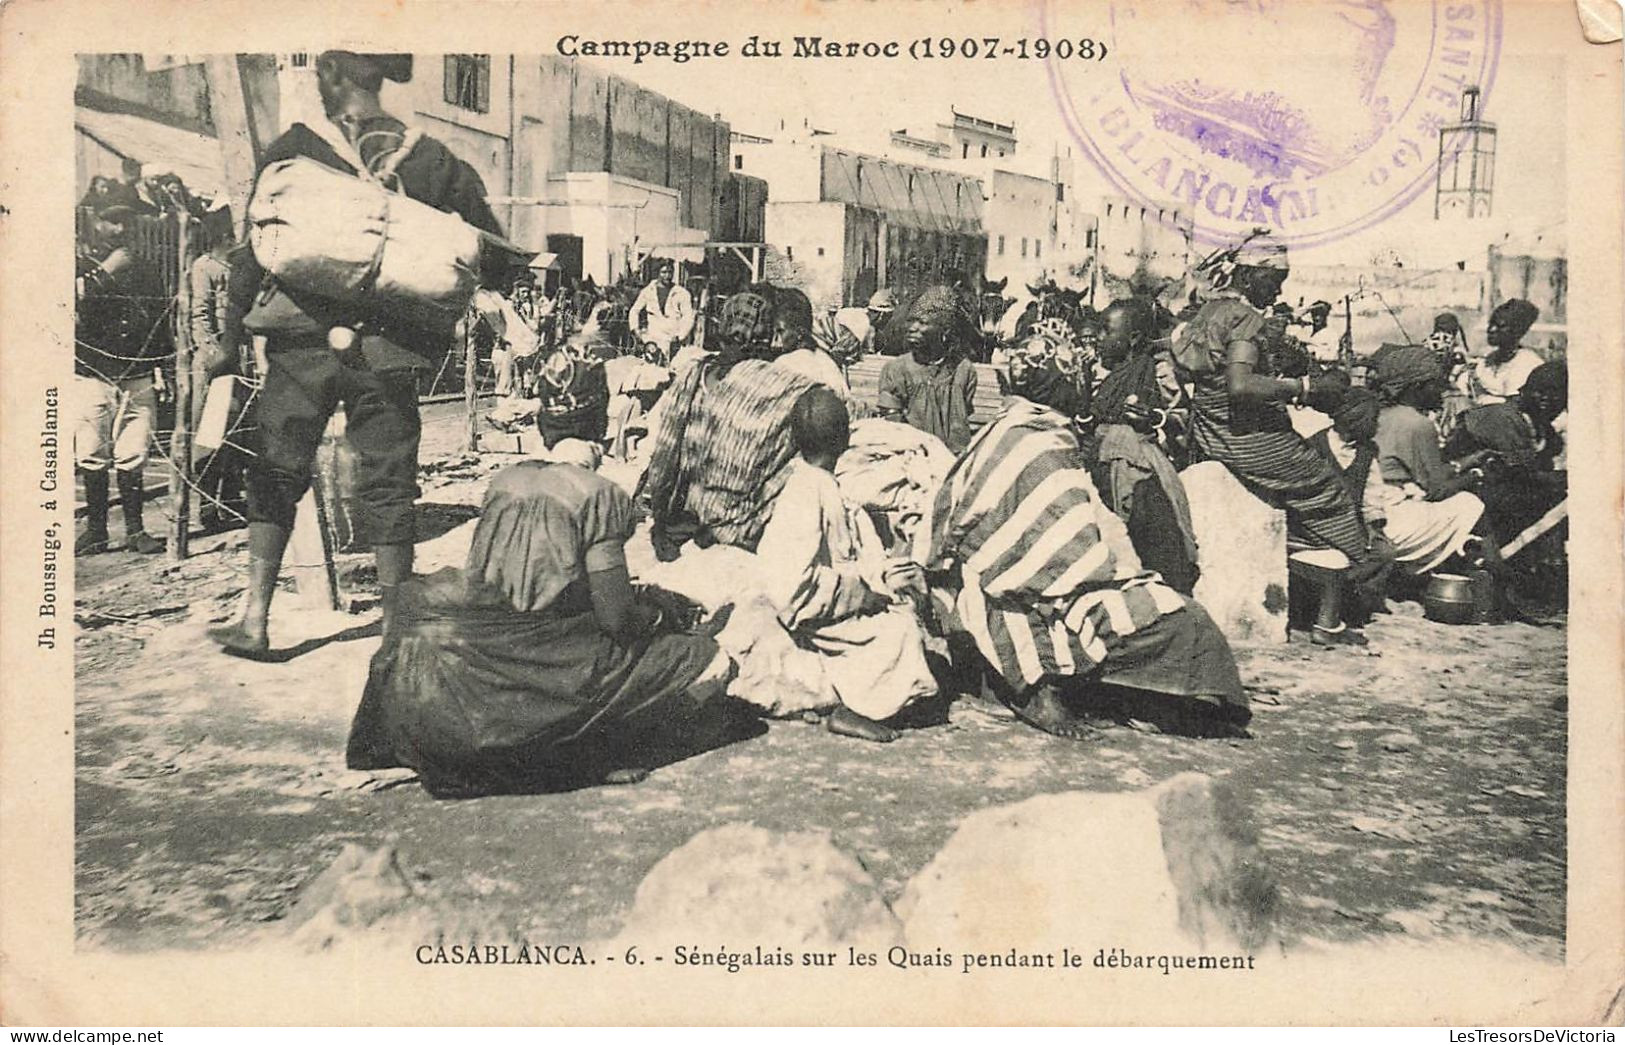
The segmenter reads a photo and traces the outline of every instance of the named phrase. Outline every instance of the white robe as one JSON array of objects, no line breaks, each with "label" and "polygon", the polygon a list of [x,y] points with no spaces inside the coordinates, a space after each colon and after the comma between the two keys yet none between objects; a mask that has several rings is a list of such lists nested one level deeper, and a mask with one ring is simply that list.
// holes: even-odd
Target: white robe
[{"label": "white robe", "polygon": [[874,528],[862,511],[845,501],[832,474],[796,460],[756,550],[764,592],[782,624],[800,644],[820,654],[826,678],[846,708],[874,721],[887,720],[912,701],[932,695],[938,690],[925,658],[923,633],[911,604],[903,600],[880,612],[863,612],[867,592],[887,593],[882,577],[887,564]]}]

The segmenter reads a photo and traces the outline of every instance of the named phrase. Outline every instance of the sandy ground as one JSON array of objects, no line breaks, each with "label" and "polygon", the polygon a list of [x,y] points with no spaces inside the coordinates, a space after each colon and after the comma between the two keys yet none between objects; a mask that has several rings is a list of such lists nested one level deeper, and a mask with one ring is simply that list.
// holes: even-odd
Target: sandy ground
[{"label": "sandy ground", "polygon": [[[397,845],[403,866],[449,900],[476,908],[529,937],[566,940],[608,936],[618,928],[640,879],[661,856],[702,829],[735,820],[786,830],[825,826],[856,851],[894,900],[969,811],[1050,791],[1139,789],[1191,769],[1227,779],[1249,801],[1265,855],[1284,889],[1288,936],[1345,940],[1387,934],[1493,937],[1546,959],[1562,956],[1565,884],[1566,631],[1562,626],[1444,626],[1424,620],[1415,604],[1397,604],[1370,627],[1371,649],[1322,651],[1302,642],[1236,651],[1256,705],[1251,740],[1199,741],[1118,728],[1085,745],[1050,738],[962,699],[883,747],[839,738],[801,720],[768,722],[759,735],[658,770],[643,784],[546,795],[435,802],[408,775],[355,773],[343,768],[344,737],[378,639],[376,617],[299,612],[285,596],[273,619],[273,644],[298,651],[283,664],[257,664],[219,656],[203,639],[204,627],[233,613],[246,561],[241,534],[198,541],[193,559],[177,566],[113,555],[80,570],[78,601],[76,908],[81,945],[133,950],[226,944],[284,916],[294,895],[348,843]],[[489,468],[451,463],[426,478],[419,569],[456,562]],[[346,558],[357,584],[366,583],[362,557]]]}]

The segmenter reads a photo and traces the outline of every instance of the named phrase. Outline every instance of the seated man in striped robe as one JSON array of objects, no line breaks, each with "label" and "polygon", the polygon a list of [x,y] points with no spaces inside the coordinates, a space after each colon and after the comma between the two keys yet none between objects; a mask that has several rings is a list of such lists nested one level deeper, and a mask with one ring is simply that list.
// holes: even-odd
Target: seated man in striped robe
[{"label": "seated man in striped robe", "polygon": [[800,647],[819,653],[824,674],[841,703],[826,722],[830,732],[883,743],[897,739],[898,733],[885,723],[911,702],[934,695],[938,688],[926,660],[923,631],[909,592],[925,593],[924,578],[917,563],[889,561],[865,510],[845,500],[833,474],[837,460],[850,444],[850,416],[839,396],[828,387],[816,386],[801,395],[791,413],[791,429],[798,453],[756,551],[766,594],[778,618]]},{"label": "seated man in striped robe", "polygon": [[1149,709],[1133,715],[1201,735],[1243,735],[1249,708],[1228,643],[1203,608],[1142,569],[1122,521],[1104,504],[1093,484],[1073,418],[1087,407],[1083,363],[1069,346],[1039,336],[1022,341],[1008,355],[1009,402],[994,423],[982,431],[949,473],[917,540],[915,558],[925,566],[946,631],[967,633],[996,675],[995,690],[1024,722],[1057,736],[1084,740],[1091,731],[1079,699],[1132,701]]}]

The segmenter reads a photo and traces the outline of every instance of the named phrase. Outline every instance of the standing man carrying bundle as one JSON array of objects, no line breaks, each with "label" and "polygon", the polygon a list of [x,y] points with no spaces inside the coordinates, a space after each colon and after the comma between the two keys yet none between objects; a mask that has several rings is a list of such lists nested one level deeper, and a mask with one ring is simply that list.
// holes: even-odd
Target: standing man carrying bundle
[{"label": "standing man carrying bundle", "polygon": [[[415,370],[436,364],[450,345],[454,327],[340,302],[290,287],[260,271],[250,274],[261,289],[243,322],[248,331],[266,336],[268,365],[257,409],[263,445],[249,476],[250,579],[243,620],[209,633],[227,653],[254,658],[268,651],[267,615],[297,506],[309,485],[317,447],[333,411],[343,403],[349,440],[356,454],[355,515],[358,532],[374,546],[386,631],[392,622],[397,586],[411,576],[420,425]],[[343,173],[368,178],[496,236],[501,234],[478,174],[439,142],[410,129],[380,106],[379,93],[384,79],[406,83],[412,76],[412,56],[331,51],[317,57],[317,80],[326,119],[312,127],[298,122],[269,146],[259,169],[301,156]],[[259,270],[261,260],[244,254],[238,263]]]}]

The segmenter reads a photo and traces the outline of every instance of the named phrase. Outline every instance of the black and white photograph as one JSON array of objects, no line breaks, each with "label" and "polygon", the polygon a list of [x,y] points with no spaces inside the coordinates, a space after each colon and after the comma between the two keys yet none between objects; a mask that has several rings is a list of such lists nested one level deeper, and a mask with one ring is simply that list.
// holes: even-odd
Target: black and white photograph
[{"label": "black and white photograph", "polygon": [[[1606,17],[1536,0],[1303,0],[755,5],[661,4],[384,5],[324,25],[318,3],[199,28],[72,29],[24,8],[59,39],[39,75],[59,96],[37,155],[3,129],[6,172],[56,156],[38,196],[4,200],[7,281],[5,784],[61,802],[5,805],[62,848],[57,976],[34,976],[11,945],[11,1006],[26,1023],[321,1023],[1618,1024],[1625,959],[1619,924],[1620,44]],[[491,998],[467,969],[544,994]],[[49,772],[18,763],[36,730]],[[244,994],[205,988],[214,965]],[[4,849],[15,900],[22,851]]]}]

